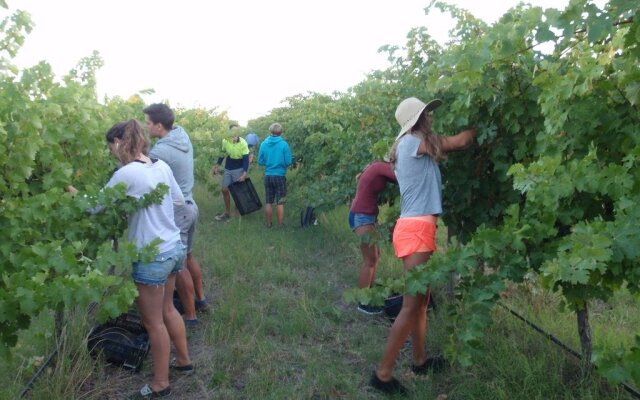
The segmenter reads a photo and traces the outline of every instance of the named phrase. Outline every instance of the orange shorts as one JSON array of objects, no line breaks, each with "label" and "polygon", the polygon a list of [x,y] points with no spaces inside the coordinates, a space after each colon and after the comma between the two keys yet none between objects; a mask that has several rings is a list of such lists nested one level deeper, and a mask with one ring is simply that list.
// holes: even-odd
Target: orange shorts
[{"label": "orange shorts", "polygon": [[393,243],[396,257],[403,258],[412,254],[420,252],[433,252],[437,249],[435,240],[436,234],[436,224],[430,220],[428,221],[420,217],[410,217],[408,218],[400,218],[397,222],[393,234]]}]

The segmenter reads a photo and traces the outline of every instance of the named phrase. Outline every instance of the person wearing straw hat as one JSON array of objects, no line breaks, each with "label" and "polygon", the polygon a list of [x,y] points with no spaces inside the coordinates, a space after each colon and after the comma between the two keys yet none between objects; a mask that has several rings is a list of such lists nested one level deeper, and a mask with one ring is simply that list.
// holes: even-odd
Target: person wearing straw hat
[{"label": "person wearing straw hat", "polygon": [[[442,182],[438,162],[445,158],[447,152],[465,149],[473,143],[476,133],[474,128],[465,130],[453,136],[442,136],[432,132],[432,116],[429,114],[443,103],[437,98],[426,103],[414,97],[403,100],[397,108],[394,116],[401,127],[390,153],[390,158],[393,163],[401,195],[400,215],[393,233],[394,254],[403,261],[403,267],[405,271],[427,262],[436,249],[435,243],[437,219],[442,212]],[[411,368],[415,374],[427,374],[430,370],[435,371],[442,369],[446,365],[443,357],[426,357],[425,345],[427,322],[427,309],[430,289],[424,294],[404,295],[402,308],[390,330],[382,359],[370,379],[371,386],[386,393],[406,393],[406,389],[393,375],[393,370],[396,359],[407,338],[411,333],[412,339],[413,364]]]}]

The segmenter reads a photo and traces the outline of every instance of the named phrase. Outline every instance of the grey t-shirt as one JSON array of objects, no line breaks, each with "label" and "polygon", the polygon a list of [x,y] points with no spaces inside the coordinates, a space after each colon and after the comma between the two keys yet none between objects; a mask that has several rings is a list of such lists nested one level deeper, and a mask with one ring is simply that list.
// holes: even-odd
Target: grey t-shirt
[{"label": "grey t-shirt", "polygon": [[400,138],[396,151],[395,171],[401,194],[401,217],[411,217],[429,215],[438,215],[442,213],[442,205],[441,196],[442,188],[441,175],[438,165],[430,156],[417,153],[422,139],[409,133]]}]

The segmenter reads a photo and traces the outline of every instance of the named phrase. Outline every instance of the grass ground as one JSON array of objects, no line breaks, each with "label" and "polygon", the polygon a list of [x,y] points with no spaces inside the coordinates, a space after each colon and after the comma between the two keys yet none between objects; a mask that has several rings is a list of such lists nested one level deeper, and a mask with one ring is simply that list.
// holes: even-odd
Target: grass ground
[{"label": "grass ground", "polygon": [[[390,324],[385,318],[365,316],[341,298],[345,289],[355,286],[360,259],[356,240],[346,224],[348,208],[342,207],[319,216],[319,226],[300,228],[299,214],[303,204],[287,204],[285,228],[265,228],[261,212],[233,218],[227,223],[216,222],[212,217],[222,210],[221,195],[198,188],[195,195],[201,211],[194,253],[205,270],[205,287],[213,309],[202,316],[200,326],[189,331],[189,347],[198,371],[192,377],[172,377],[173,399],[380,399],[385,397],[368,387],[368,378],[380,358]],[[437,375],[418,377],[409,372],[410,350],[408,343],[398,361],[395,375],[412,390],[411,399],[629,399],[627,394],[596,379],[583,380],[578,364],[554,345],[500,309],[496,309],[494,325],[487,332],[485,346],[489,350],[480,363],[466,370],[455,366]],[[94,362],[86,353],[84,341],[90,323],[84,321],[68,327],[69,334],[55,368],[49,368],[35,384],[31,399],[120,399],[151,379],[150,358],[146,361],[141,373],[135,374]],[[50,335],[27,333],[23,336],[14,358],[0,367],[1,398],[15,398],[53,343]],[[576,348],[574,317],[557,311],[557,297],[528,288],[515,290],[508,302]],[[614,333],[630,341],[639,326],[638,299],[623,294],[614,304],[594,306],[594,337],[615,345]],[[440,322],[447,317],[441,308],[431,317],[428,344],[428,353],[439,353],[447,339]],[[380,276],[392,276],[402,268],[392,256],[390,247],[384,245]],[[258,171],[253,171],[252,179],[263,199],[262,183]],[[45,326],[52,321],[44,317],[39,324]],[[441,305],[445,298],[440,292],[436,298]],[[83,321],[83,313],[79,310],[77,321]]]}]

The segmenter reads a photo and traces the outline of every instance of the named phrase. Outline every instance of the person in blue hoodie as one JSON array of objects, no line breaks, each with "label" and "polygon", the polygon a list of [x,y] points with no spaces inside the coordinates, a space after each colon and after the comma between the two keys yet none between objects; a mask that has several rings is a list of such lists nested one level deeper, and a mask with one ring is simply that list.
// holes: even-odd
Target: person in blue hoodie
[{"label": "person in blue hoodie", "polygon": [[207,307],[207,301],[204,293],[201,268],[199,263],[192,253],[192,249],[196,224],[198,216],[198,208],[192,194],[194,179],[193,147],[187,132],[180,126],[174,125],[175,116],[172,110],[165,104],[157,103],[144,108],[146,126],[150,135],[158,139],[149,153],[150,157],[160,159],[169,165],[185,199],[185,204],[174,208],[174,220],[180,231],[182,243],[187,247],[186,267],[177,275],[176,286],[184,311],[185,324],[190,327],[198,324],[196,310],[204,311]]},{"label": "person in blue hoodie", "polygon": [[287,142],[281,137],[282,133],[282,126],[278,123],[273,123],[269,129],[271,134],[260,146],[258,157],[258,165],[265,167],[265,178],[264,180],[266,201],[264,210],[265,214],[265,223],[267,227],[272,227],[272,205],[275,204],[277,211],[277,220],[280,227],[284,226],[284,204],[286,200],[287,191],[286,178],[286,172],[288,168],[292,163],[292,158],[290,148]]}]

